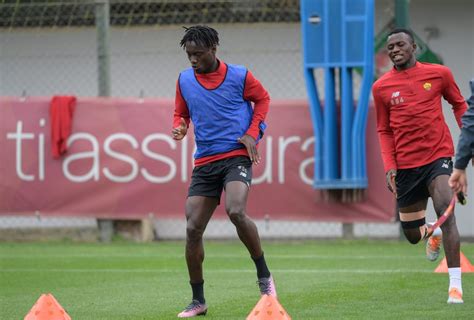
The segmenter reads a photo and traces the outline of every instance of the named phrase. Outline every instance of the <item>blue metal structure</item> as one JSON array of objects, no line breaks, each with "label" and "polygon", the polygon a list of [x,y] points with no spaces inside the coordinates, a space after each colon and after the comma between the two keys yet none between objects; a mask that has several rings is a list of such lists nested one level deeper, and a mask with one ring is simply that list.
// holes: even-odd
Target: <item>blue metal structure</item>
[{"label": "blue metal structure", "polygon": [[[301,0],[301,19],[304,61],[304,73],[310,106],[315,138],[315,159],[314,188],[319,189],[360,189],[367,188],[366,156],[366,127],[370,93],[373,78],[374,38],[374,0]],[[318,68],[324,69],[324,106],[319,97],[314,70]],[[356,68],[362,71],[362,81],[359,98],[354,100],[353,87],[353,75]],[[339,83],[339,100],[336,96],[336,79]]]}]

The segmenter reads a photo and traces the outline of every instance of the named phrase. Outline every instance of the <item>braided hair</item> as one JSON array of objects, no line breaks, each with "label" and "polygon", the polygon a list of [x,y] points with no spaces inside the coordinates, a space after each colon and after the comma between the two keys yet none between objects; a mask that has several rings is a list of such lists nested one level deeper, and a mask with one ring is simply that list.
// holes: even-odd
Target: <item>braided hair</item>
[{"label": "braided hair", "polygon": [[185,49],[187,42],[194,42],[198,45],[203,46],[207,48],[212,48],[220,44],[219,43],[218,32],[214,29],[210,27],[203,25],[196,25],[188,28],[186,27],[182,27],[185,29],[185,33],[179,45]]}]

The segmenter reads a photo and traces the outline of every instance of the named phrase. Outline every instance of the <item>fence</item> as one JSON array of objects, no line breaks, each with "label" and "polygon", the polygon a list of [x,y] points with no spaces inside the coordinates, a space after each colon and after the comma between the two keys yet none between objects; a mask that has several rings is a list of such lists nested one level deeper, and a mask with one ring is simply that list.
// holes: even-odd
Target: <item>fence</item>
[{"label": "fence", "polygon": [[[218,52],[222,59],[246,65],[269,86],[274,97],[304,97],[305,93],[297,78],[300,73],[298,35],[299,5],[297,0],[263,1],[111,1],[110,2],[110,82],[111,96],[174,97],[175,81],[180,70],[188,66],[187,58],[179,45],[184,30],[180,27],[195,24],[214,24],[220,33],[222,50]],[[60,93],[72,93],[82,96],[97,96],[98,89],[97,49],[103,44],[97,34],[95,26],[95,15],[106,1],[17,1],[10,3],[3,3],[0,24],[2,48],[1,61],[3,74],[8,74],[8,81],[1,81],[0,95],[50,95]],[[271,83],[267,79],[287,78],[286,86]],[[273,37],[279,37],[281,41],[266,36],[270,30]],[[290,30],[281,25],[294,25]],[[240,43],[252,41],[251,46]]]},{"label": "fence", "polygon": [[[211,24],[219,31],[221,40],[218,56],[225,61],[246,65],[268,89],[273,99],[284,98],[306,98],[306,93],[302,73],[299,15],[299,0],[217,0],[213,1],[189,0],[109,1],[110,31],[107,44],[98,34],[99,27],[95,25],[105,1],[86,1],[65,0],[61,1],[5,1],[0,4],[0,39],[2,46],[0,53],[0,69],[2,76],[0,83],[0,96],[42,96],[63,93],[71,93],[81,96],[98,96],[99,88],[98,48],[108,44],[110,69],[110,95],[118,97],[174,97],[175,81],[180,70],[189,66],[186,57],[178,42],[184,34],[181,27],[195,24]],[[377,28],[382,28],[393,16],[393,1],[386,0],[377,2],[379,13]]]}]

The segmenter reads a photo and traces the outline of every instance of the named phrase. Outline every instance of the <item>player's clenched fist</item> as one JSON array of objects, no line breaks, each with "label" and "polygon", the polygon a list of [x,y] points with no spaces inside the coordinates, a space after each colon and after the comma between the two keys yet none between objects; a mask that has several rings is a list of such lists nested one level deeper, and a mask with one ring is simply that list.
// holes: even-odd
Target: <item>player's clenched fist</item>
[{"label": "player's clenched fist", "polygon": [[172,133],[173,139],[178,140],[179,140],[183,139],[187,132],[187,125],[185,120],[183,119],[185,118],[181,118],[180,121],[180,125],[177,127],[173,128]]}]

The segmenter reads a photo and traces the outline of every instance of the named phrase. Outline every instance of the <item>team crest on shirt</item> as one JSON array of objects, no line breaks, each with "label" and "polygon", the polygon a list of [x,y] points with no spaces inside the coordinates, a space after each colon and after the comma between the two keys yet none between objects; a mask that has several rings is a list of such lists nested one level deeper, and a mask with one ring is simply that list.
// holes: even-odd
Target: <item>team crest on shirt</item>
[{"label": "team crest on shirt", "polygon": [[400,92],[398,91],[394,92],[393,91],[391,98],[391,105],[397,105],[404,102],[404,100],[402,96],[400,96]]},{"label": "team crest on shirt", "polygon": [[431,90],[432,86],[430,82],[426,82],[423,84],[423,88],[427,91]]}]

